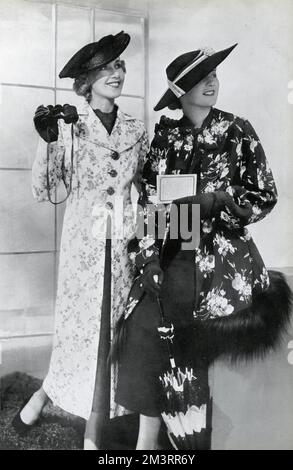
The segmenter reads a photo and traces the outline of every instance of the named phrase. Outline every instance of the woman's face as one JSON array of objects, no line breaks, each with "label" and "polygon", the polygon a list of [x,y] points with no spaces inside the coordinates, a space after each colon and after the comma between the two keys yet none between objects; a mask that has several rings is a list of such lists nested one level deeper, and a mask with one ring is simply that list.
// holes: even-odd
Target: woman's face
[{"label": "woman's face", "polygon": [[214,106],[217,100],[219,88],[219,82],[215,69],[210,73],[202,80],[197,84],[188,92],[180,98],[183,109],[185,104],[192,105],[196,105],[202,107],[209,107]]},{"label": "woman's face", "polygon": [[118,58],[115,59],[115,60],[101,67],[93,72],[92,83],[92,94],[105,98],[110,99],[114,99],[120,96],[122,91],[123,86],[125,77],[125,63]]}]

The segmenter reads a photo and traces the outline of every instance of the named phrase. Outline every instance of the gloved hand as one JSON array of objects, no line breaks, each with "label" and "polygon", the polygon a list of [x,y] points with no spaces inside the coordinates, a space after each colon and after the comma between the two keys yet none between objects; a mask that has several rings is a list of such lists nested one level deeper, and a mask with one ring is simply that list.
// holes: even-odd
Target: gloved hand
[{"label": "gloved hand", "polygon": [[63,117],[61,116],[66,124],[72,123],[76,123],[77,122],[79,118],[76,107],[68,104],[64,104],[63,107]]},{"label": "gloved hand", "polygon": [[216,216],[220,211],[227,207],[233,215],[242,219],[247,219],[251,216],[252,212],[252,206],[250,202],[245,199],[242,203],[241,198],[244,194],[244,190],[240,187],[235,186],[234,190],[234,194],[240,203],[240,205],[236,203],[234,199],[231,195],[226,192],[222,191],[218,191],[214,193],[216,196],[213,210]]},{"label": "gloved hand", "polygon": [[[215,217],[219,215],[221,210],[224,210],[226,206],[231,212],[235,216],[242,218],[248,218],[252,213],[252,207],[250,203],[246,200],[240,205],[236,204],[236,203],[231,195],[224,191],[214,191],[216,192],[203,193],[198,195],[181,198],[173,201],[173,203],[178,207],[183,204],[188,204],[190,210],[193,203],[194,204],[200,204],[200,210],[201,218],[210,218]],[[241,203],[241,197],[244,193],[244,190],[240,187],[235,187],[235,195]]]},{"label": "gloved hand", "polygon": [[215,196],[215,192],[211,192],[209,193],[205,193],[193,196],[184,197],[179,199],[174,200],[173,202],[178,208],[182,205],[188,204],[189,208],[190,210],[192,206],[194,204],[199,204],[200,206],[200,210],[201,218],[208,218],[212,216],[216,197]]},{"label": "gloved hand", "polygon": [[62,110],[62,105],[51,106],[53,105],[46,106],[40,105],[36,110],[34,118],[34,124],[37,131],[43,140],[47,142],[52,142],[57,141],[58,137],[58,118]]},{"label": "gloved hand", "polygon": [[78,114],[75,106],[73,106],[66,104],[62,106],[58,104],[54,106],[50,105],[46,106],[48,107],[42,105],[38,107],[35,113],[34,120],[34,124],[37,131],[42,138],[47,142],[52,142],[57,141],[58,137],[58,119],[63,119],[67,123],[73,123],[77,122],[78,118]]},{"label": "gloved hand", "polygon": [[151,296],[155,296],[159,293],[163,280],[164,274],[160,266],[158,261],[152,261],[146,265],[143,269],[143,273],[141,277],[141,288]]}]

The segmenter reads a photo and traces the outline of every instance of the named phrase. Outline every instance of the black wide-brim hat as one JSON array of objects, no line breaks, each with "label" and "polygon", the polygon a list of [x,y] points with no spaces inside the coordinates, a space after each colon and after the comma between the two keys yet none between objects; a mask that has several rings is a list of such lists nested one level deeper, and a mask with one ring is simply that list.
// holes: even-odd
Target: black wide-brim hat
[{"label": "black wide-brim hat", "polygon": [[237,43],[232,46],[219,52],[216,52],[210,49],[202,49],[185,53],[179,56],[167,66],[166,73],[169,87],[157,104],[154,108],[155,112],[171,104],[189,91],[212,71],[224,60],[237,45]]},{"label": "black wide-brim hat", "polygon": [[90,71],[107,64],[117,58],[127,47],[130,41],[130,36],[122,31],[115,35],[111,35],[105,36],[98,41],[86,45],[73,55],[73,56],[64,67],[59,74],[60,78],[70,77],[71,78],[75,78],[82,74]]}]

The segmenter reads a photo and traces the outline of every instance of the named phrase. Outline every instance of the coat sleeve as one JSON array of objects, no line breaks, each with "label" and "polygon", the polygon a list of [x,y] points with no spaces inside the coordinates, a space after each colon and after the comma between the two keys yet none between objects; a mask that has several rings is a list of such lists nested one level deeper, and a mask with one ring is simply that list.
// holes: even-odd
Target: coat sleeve
[{"label": "coat sleeve", "polygon": [[255,131],[249,121],[245,120],[242,127],[243,131],[241,152],[240,169],[240,186],[229,186],[226,190],[230,195],[234,197],[235,202],[240,205],[246,203],[250,203],[252,211],[250,215],[246,218],[239,218],[232,215],[229,209],[220,212],[220,223],[225,225],[228,229],[240,228],[244,226],[258,221],[264,218],[273,208],[277,201],[277,191],[272,172],[268,164],[263,147]]},{"label": "coat sleeve", "polygon": [[[32,193],[34,198],[39,202],[48,201],[47,186],[47,144],[43,139],[39,138],[39,140],[36,157],[32,167]],[[49,148],[49,186],[51,198],[53,198],[54,191],[58,186],[63,177],[63,173],[62,169],[65,152],[65,148],[62,130],[61,126],[59,124],[59,130],[58,141],[50,143]]]},{"label": "coat sleeve", "polygon": [[[152,142],[148,153],[143,151],[144,155],[139,166],[139,175],[136,180],[136,186],[139,192],[137,211],[136,236],[129,242],[128,251],[130,256],[135,262],[138,269],[143,268],[147,263],[159,260],[159,252],[163,237],[158,235],[158,222],[159,212],[165,216],[166,210],[166,205],[156,203],[156,178],[159,172],[158,170],[162,154],[157,144],[158,139],[155,131],[155,136]],[[145,149],[146,145],[143,144],[142,148]]]}]

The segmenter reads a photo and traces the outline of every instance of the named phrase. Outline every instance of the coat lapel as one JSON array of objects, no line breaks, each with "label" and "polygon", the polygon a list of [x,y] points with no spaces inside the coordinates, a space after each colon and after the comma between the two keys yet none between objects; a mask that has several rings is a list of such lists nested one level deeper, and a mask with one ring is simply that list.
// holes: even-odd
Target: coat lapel
[{"label": "coat lapel", "polygon": [[122,112],[120,108],[118,108],[116,121],[114,126],[110,137],[112,143],[115,147],[118,152],[124,151],[134,146],[140,139],[144,131],[144,126],[139,123],[137,119],[127,114]]},{"label": "coat lapel", "polygon": [[110,150],[115,150],[115,149],[107,131],[88,103],[84,103],[84,104],[77,108],[78,112],[80,118],[77,124],[77,127],[79,138],[87,140],[99,146],[106,148]]},{"label": "coat lapel", "polygon": [[110,150],[121,152],[134,146],[140,139],[143,133],[144,125],[138,125],[136,119],[124,113],[118,108],[116,121],[110,136],[107,131],[88,103],[85,103],[77,108],[80,118],[77,124],[77,131],[80,138],[87,140],[99,146],[101,146]]}]

